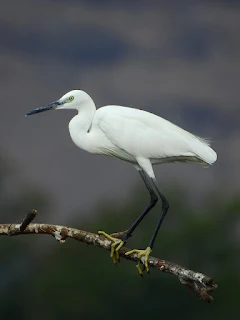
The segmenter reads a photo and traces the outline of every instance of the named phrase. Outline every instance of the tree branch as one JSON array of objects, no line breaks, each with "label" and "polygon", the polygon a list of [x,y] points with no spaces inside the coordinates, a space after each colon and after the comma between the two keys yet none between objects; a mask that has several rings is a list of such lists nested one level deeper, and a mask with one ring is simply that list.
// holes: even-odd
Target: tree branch
[{"label": "tree branch", "polygon": [[[11,236],[23,234],[46,234],[54,236],[57,241],[64,243],[67,238],[72,238],[78,241],[83,242],[89,245],[94,245],[110,251],[111,241],[102,236],[90,232],[68,227],[56,225],[45,224],[29,223],[35,218],[37,211],[33,209],[33,210],[29,212],[21,224],[0,224],[0,235],[9,235]],[[213,279],[203,274],[186,268],[171,262],[150,256],[149,259],[149,266],[157,269],[163,272],[174,275],[179,279],[181,283],[185,285],[199,296],[201,299],[210,303],[214,299],[208,294],[217,289],[217,285],[214,283]],[[126,247],[122,247],[119,252],[119,255],[123,258],[137,262],[138,260],[136,253],[128,256],[124,254],[132,249]],[[115,237],[121,237],[122,232],[111,234]]]}]

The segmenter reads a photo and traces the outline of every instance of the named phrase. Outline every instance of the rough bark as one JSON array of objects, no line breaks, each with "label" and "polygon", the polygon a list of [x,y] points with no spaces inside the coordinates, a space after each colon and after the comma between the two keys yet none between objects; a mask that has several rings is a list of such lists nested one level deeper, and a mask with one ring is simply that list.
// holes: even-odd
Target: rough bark
[{"label": "rough bark", "polygon": [[[64,243],[67,238],[72,238],[78,241],[83,242],[89,245],[94,245],[110,251],[111,241],[102,236],[86,231],[64,226],[45,224],[30,223],[35,218],[37,211],[33,209],[33,210],[29,212],[21,224],[0,224],[0,235],[8,235],[12,236],[28,234],[45,234],[52,235],[55,239],[61,243]],[[196,272],[187,268],[165,260],[151,256],[149,258],[149,266],[163,272],[171,274],[177,277],[181,283],[185,285],[199,296],[201,299],[210,303],[214,299],[209,295],[212,291],[216,290],[217,286],[214,282],[213,279],[199,272]],[[132,250],[132,249],[126,247],[122,247],[119,252],[120,257],[129,260],[136,262],[138,261],[137,255],[133,254],[128,256],[125,255],[126,252]],[[116,238],[121,236],[122,232],[111,234]]]}]

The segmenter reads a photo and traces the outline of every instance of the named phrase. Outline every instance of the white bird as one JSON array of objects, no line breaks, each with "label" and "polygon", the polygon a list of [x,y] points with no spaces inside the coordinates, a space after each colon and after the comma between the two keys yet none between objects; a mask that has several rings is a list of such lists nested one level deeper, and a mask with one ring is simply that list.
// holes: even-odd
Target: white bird
[{"label": "white bird", "polygon": [[[72,90],[64,95],[59,99],[43,107],[30,111],[25,115],[30,115],[48,110],[59,109],[75,109],[79,113],[73,117],[69,124],[69,129],[70,135],[74,143],[80,148],[94,154],[101,154],[119,158],[133,164],[140,174],[150,194],[150,202],[144,211],[123,235],[121,239],[114,238],[103,231],[98,232],[112,241],[111,250],[111,256],[114,262],[119,261],[119,251],[141,221],[146,215],[156,204],[159,197],[162,202],[162,211],[158,222],[148,247],[144,250],[139,250],[135,249],[125,254],[137,254],[139,263],[137,265],[138,271],[142,275],[145,268],[148,272],[148,258],[153,248],[157,234],[167,212],[169,207],[168,201],[158,187],[153,168],[153,164],[158,164],[177,161],[198,163],[204,166],[208,166],[214,163],[217,158],[216,152],[211,148],[206,140],[198,137],[188,132],[168,121],[158,116],[142,110],[122,106],[112,105],[102,107],[97,110],[92,99],[86,92],[79,90]],[[143,269],[139,266],[142,261]]]}]

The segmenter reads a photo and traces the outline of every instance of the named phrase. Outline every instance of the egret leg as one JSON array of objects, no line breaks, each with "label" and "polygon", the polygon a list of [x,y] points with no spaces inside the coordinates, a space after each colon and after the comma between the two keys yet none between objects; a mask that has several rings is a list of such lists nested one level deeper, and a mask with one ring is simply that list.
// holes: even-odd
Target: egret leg
[{"label": "egret leg", "polygon": [[[149,192],[150,196],[150,201],[148,205],[144,211],[131,226],[123,235],[121,239],[117,239],[108,234],[103,231],[101,231],[97,232],[101,235],[103,235],[108,239],[112,241],[111,247],[111,251],[110,255],[114,263],[117,263],[120,259],[119,255],[119,251],[122,247],[127,239],[131,236],[132,233],[138,225],[147,214],[156,204],[158,200],[158,198],[147,176],[144,172],[143,170],[139,170],[140,175],[144,182]],[[138,258],[139,258],[139,262],[137,266],[139,272],[142,276],[142,271],[140,267],[140,260],[145,254],[145,250],[137,250]],[[147,248],[147,254],[149,255],[151,251],[152,250]],[[127,255],[133,253],[131,252],[129,253]],[[147,261],[147,259],[144,260]]]},{"label": "egret leg", "polygon": [[169,208],[169,204],[167,200],[161,191],[158,187],[157,182],[155,178],[154,178],[152,179],[151,179],[156,189],[157,193],[161,199],[162,203],[162,211],[161,215],[154,232],[149,244],[149,246],[152,250],[159,230],[166,215]]},{"label": "egret leg", "polygon": [[[136,266],[138,271],[141,276],[143,276],[143,272],[146,268],[147,273],[149,270],[148,259],[150,254],[152,250],[159,230],[169,208],[169,204],[167,200],[161,191],[158,187],[156,179],[151,179],[151,180],[156,191],[162,202],[162,211],[161,215],[154,232],[149,244],[149,245],[145,250],[141,250],[135,249],[130,251],[126,253],[126,255],[137,254],[138,259],[138,263]],[[149,193],[151,189],[151,192],[156,195],[156,194],[151,184],[148,180],[148,179],[144,172],[144,177],[147,182],[146,185],[148,187]],[[133,231],[139,223],[151,208],[148,211],[143,213],[133,225]],[[144,267],[142,270],[140,264],[142,263]]]},{"label": "egret leg", "polygon": [[158,200],[158,198],[155,191],[152,186],[146,174],[143,170],[139,170],[140,175],[146,186],[149,192],[150,196],[150,201],[144,211],[123,235],[121,239],[124,241],[125,241],[130,237],[132,233],[143,219],[147,214],[156,204]]},{"label": "egret leg", "polygon": [[[140,175],[146,186],[149,192],[150,196],[150,201],[148,205],[144,211],[124,234],[122,238],[123,241],[125,241],[130,237],[132,233],[147,214],[156,204],[158,200],[158,196],[157,196],[156,192],[152,186],[147,175],[143,170],[139,170]],[[141,276],[143,276],[143,272],[145,268],[148,273],[149,269],[148,262],[148,258],[152,250],[152,248],[148,246],[145,250],[141,250],[135,249],[128,252],[126,252],[126,256],[131,254],[136,253],[138,258],[138,262],[136,266],[138,271]],[[141,262],[143,265],[143,269],[141,269]]]}]

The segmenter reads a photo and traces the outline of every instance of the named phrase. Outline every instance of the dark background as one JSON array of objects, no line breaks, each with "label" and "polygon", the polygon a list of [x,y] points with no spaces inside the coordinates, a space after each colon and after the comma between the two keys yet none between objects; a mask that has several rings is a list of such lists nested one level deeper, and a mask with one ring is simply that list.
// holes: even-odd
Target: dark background
[{"label": "dark background", "polygon": [[[133,263],[123,261],[117,269],[113,267],[107,253],[68,240],[63,247],[49,238],[31,236],[1,239],[1,308],[4,319],[62,319],[83,316],[90,319],[98,317],[139,318],[155,317],[200,319],[234,319],[238,319],[239,253],[239,165],[240,157],[239,144],[240,6],[238,1],[204,1],[104,0],[60,1],[13,0],[1,1],[0,20],[0,90],[1,94],[0,157],[0,193],[1,222],[20,222],[29,209],[36,207],[40,213],[36,221],[68,225],[94,231],[104,229],[108,232],[126,229],[143,208],[149,197],[136,171],[127,163],[105,157],[90,155],[77,148],[70,139],[67,125],[74,113],[70,111],[49,112],[27,118],[23,115],[28,111],[53,101],[72,89],[83,89],[94,99],[97,107],[108,104],[117,104],[141,108],[158,114],[196,134],[211,139],[219,161],[207,170],[195,165],[169,164],[155,167],[156,176],[170,203],[170,213],[160,233],[154,254],[212,275],[219,284],[214,303],[210,306],[199,301],[172,277],[153,272],[142,280],[138,277]],[[156,222],[159,206],[152,213],[138,230],[135,239],[130,240],[129,246],[145,247]]]}]

